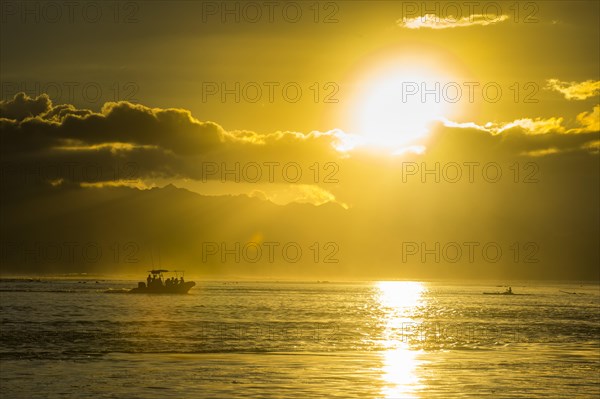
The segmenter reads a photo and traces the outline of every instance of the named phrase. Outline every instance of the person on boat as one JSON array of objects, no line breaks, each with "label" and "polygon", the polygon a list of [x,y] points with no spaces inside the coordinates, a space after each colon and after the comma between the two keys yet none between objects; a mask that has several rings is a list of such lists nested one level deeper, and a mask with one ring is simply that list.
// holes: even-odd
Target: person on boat
[{"label": "person on boat", "polygon": [[508,293],[506,294],[512,294],[513,292],[512,293],[512,288],[509,286],[506,292]]},{"label": "person on boat", "polygon": [[147,278],[147,286],[150,287],[152,281],[152,277],[150,273]]},{"label": "person on boat", "polygon": [[172,282],[172,281],[170,278],[165,281],[165,286],[167,287],[171,286]]},{"label": "person on boat", "polygon": [[184,284],[184,280],[183,276],[181,277],[180,278],[180,284]]}]

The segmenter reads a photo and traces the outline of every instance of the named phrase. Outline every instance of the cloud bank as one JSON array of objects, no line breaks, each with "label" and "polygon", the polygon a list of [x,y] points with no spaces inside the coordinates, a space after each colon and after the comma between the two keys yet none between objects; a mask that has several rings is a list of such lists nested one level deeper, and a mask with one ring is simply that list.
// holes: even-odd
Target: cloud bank
[{"label": "cloud bank", "polygon": [[[433,127],[422,147],[388,152],[374,149],[340,130],[322,133],[227,131],[214,122],[196,120],[188,110],[155,108],[123,102],[106,104],[97,111],[52,104],[46,96],[32,98],[22,95],[0,104],[3,236],[28,247],[38,243],[94,241],[109,247],[113,241],[159,242],[168,263],[199,268],[202,242],[245,241],[257,236],[276,242],[299,241],[307,249],[316,242],[338,244],[340,263],[328,268],[307,255],[303,263],[279,265],[278,272],[330,273],[334,275],[429,278],[450,277],[592,278],[597,274],[598,252],[598,219],[600,134],[597,123],[600,107],[580,114],[570,125],[565,117],[525,118],[507,123],[441,123]],[[402,242],[466,242],[476,240],[500,242],[506,252],[502,262],[483,265],[428,262],[400,263]],[[253,165],[245,172],[249,175],[268,162],[300,164],[303,177],[293,183],[280,174],[251,181],[231,181],[231,174],[243,174],[243,165]],[[525,264],[512,262],[511,244],[533,242],[539,246],[539,263]],[[31,263],[28,251],[4,258],[13,270],[59,270],[45,263]],[[276,265],[219,263],[217,259],[212,267],[236,273],[247,273],[255,267],[269,276]],[[226,168],[225,183],[222,174],[205,173],[205,166]],[[81,263],[65,264],[65,270],[80,270]],[[344,139],[358,145],[339,145]],[[105,263],[91,265],[105,271]],[[113,267],[132,267],[122,263]]]},{"label": "cloud bank", "polygon": [[[2,144],[0,151],[4,163],[27,165],[44,162],[83,164],[87,162],[102,165],[130,162],[136,164],[138,177],[149,186],[151,180],[190,179],[203,182],[222,179],[223,173],[213,173],[208,169],[217,167],[225,171],[247,164],[257,164],[265,170],[265,165],[292,163],[300,164],[304,172],[296,183],[305,185],[321,183],[308,169],[349,158],[351,163],[360,158],[360,153],[368,150],[368,140],[339,131],[302,133],[298,132],[283,132],[261,133],[249,131],[227,131],[215,122],[196,120],[188,110],[171,108],[163,109],[125,102],[111,102],[104,104],[98,112],[76,108],[69,104],[54,105],[45,94],[33,99],[21,93],[11,100],[0,102],[0,121]],[[431,133],[427,145],[413,143],[407,148],[389,151],[397,156],[424,155],[431,148],[440,146],[440,141],[454,130],[462,132],[451,145],[452,149],[460,142],[461,150],[469,152],[484,136],[489,143],[489,149],[499,154],[552,154],[564,151],[595,151],[595,146],[588,143],[598,140],[600,106],[595,106],[592,111],[580,113],[571,125],[566,125],[564,117],[538,118],[523,118],[510,122],[479,125],[471,122],[461,123],[446,120]],[[263,173],[256,182],[281,183],[289,186],[290,181]],[[312,189],[296,190],[300,198],[330,198],[331,193],[306,194]],[[110,176],[77,182],[96,184],[116,180]],[[74,179],[66,173],[58,173],[52,181],[68,182]]]},{"label": "cloud bank", "polygon": [[444,29],[477,26],[487,26],[496,24],[508,20],[509,16],[505,15],[495,16],[494,18],[490,18],[490,16],[481,14],[475,14],[459,18],[455,18],[454,16],[449,16],[444,18],[440,17],[435,14],[426,14],[422,16],[411,18],[405,18],[397,20],[397,25],[403,28],[410,29],[421,29],[425,28],[430,29]]},{"label": "cloud bank", "polygon": [[567,100],[583,100],[600,95],[600,81],[588,80],[581,82],[571,82],[561,81],[557,79],[548,79],[546,87],[547,89],[556,91],[562,93]]}]

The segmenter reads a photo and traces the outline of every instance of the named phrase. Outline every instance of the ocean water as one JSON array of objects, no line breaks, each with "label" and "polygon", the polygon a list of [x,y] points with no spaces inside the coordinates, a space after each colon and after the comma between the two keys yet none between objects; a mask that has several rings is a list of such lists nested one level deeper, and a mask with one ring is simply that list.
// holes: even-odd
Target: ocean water
[{"label": "ocean water", "polygon": [[201,282],[185,296],[129,295],[120,291],[136,286],[136,281],[51,279],[36,281],[0,279],[0,397],[5,398],[476,398],[600,398],[600,288],[597,284],[513,283],[513,291],[524,295],[505,296],[483,295],[483,291],[501,291],[505,288],[481,283],[399,282],[330,283],[251,282]]}]

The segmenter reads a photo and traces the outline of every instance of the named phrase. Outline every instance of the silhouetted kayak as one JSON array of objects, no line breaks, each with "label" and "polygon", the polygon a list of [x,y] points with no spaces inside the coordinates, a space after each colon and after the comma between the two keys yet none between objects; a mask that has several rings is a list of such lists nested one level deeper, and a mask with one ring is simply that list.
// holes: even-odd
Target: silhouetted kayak
[{"label": "silhouetted kayak", "polygon": [[511,292],[483,292],[484,295],[518,295],[520,294],[515,294]]},{"label": "silhouetted kayak", "polygon": [[502,292],[483,292],[483,295],[487,295],[506,296],[530,296],[534,294],[522,293],[514,293]]}]

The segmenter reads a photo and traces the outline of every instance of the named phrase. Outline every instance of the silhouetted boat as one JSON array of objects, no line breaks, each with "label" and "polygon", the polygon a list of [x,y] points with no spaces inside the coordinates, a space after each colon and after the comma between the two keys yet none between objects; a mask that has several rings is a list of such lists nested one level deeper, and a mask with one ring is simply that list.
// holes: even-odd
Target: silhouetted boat
[{"label": "silhouetted boat", "polygon": [[[172,271],[161,269],[150,270],[147,282],[139,282],[137,287],[130,290],[129,293],[160,294],[187,294],[190,289],[196,285],[194,281],[184,281],[183,276],[183,271]],[[175,278],[164,279],[164,273],[175,273]],[[182,275],[179,279],[179,274],[180,272]]]}]

